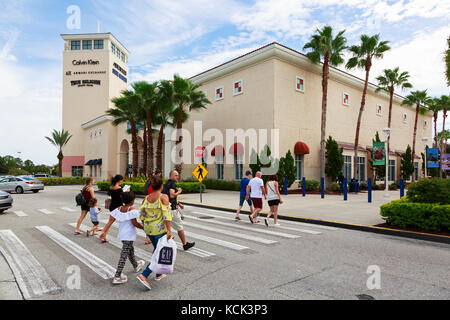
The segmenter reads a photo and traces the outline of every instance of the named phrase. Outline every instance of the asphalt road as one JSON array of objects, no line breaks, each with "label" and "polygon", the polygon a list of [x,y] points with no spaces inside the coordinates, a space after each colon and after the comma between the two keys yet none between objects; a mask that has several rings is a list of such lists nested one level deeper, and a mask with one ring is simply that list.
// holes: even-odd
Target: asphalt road
[{"label": "asphalt road", "polygon": [[[111,243],[103,244],[96,238],[73,234],[73,224],[78,220],[80,209],[76,207],[74,198],[80,187],[76,186],[45,187],[44,192],[13,195],[14,207],[0,215],[0,249],[4,254],[0,254],[0,260],[8,256],[10,265],[25,297],[29,299],[192,299],[196,300],[229,299],[235,300],[256,299],[357,299],[365,295],[378,299],[450,299],[450,249],[449,245],[355,231],[281,221],[281,227],[267,228],[263,225],[251,225],[244,214],[240,222],[233,221],[233,214],[187,206],[184,211],[188,241],[196,241],[195,250],[185,252],[178,250],[174,273],[158,283],[151,278],[152,291],[146,291],[136,280],[130,262],[125,265],[124,273],[128,276],[128,283],[114,286],[109,278],[117,265],[120,249],[115,246],[117,229],[112,227],[109,236]],[[151,256],[152,246],[144,245],[144,238],[139,235],[136,244],[138,258]],[[103,205],[106,195],[98,193],[99,204]],[[82,224],[92,227],[88,216]],[[108,213],[100,214],[100,219],[108,220]]]}]

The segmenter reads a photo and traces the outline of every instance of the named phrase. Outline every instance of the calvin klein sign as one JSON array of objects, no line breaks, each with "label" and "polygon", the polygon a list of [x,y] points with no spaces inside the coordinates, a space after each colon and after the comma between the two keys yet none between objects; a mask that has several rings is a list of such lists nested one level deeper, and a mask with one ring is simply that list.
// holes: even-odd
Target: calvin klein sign
[{"label": "calvin klein sign", "polygon": [[72,64],[76,66],[81,65],[99,65],[99,61],[98,60],[94,60],[91,59],[83,61],[81,60],[74,60],[73,59]]}]

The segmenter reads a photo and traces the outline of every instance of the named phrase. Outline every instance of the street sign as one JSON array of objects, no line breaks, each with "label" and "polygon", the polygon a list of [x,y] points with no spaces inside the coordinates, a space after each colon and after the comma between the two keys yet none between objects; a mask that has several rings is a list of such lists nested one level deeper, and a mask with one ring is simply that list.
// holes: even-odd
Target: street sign
[{"label": "street sign", "polygon": [[201,164],[198,164],[194,170],[192,172],[193,176],[200,182],[202,182],[205,177],[206,179],[206,177],[208,173],[207,169]]}]

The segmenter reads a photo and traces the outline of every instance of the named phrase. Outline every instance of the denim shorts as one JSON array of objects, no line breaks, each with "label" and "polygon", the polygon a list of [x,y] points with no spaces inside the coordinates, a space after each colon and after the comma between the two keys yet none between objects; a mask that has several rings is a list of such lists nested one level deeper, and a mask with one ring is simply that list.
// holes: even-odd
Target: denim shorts
[{"label": "denim shorts", "polygon": [[[240,195],[240,197],[239,206],[243,206],[246,196],[244,195],[245,196]],[[251,206],[252,206],[252,201],[250,197],[249,198],[247,201],[248,205]]]}]

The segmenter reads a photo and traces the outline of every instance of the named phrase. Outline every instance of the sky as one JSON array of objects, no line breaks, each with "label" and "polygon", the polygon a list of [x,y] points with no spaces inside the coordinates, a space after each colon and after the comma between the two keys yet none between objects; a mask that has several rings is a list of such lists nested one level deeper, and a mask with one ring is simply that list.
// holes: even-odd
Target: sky
[{"label": "sky", "polygon": [[[379,34],[381,40],[389,40],[391,48],[381,60],[374,61],[370,76],[371,83],[384,69],[397,67],[410,73],[413,90],[426,90],[430,96],[449,95],[450,90],[445,81],[443,56],[450,31],[450,1],[432,0],[391,1],[383,0],[264,0],[243,1],[229,0],[214,1],[200,0],[87,0],[81,1],[51,0],[0,0],[0,119],[0,155],[20,156],[23,160],[30,159],[36,164],[55,164],[58,151],[43,136],[50,136],[52,129],[61,130],[62,122],[62,54],[64,42],[59,35],[65,33],[94,33],[99,23],[101,32],[112,32],[129,51],[130,82],[141,80],[153,81],[172,78],[174,73],[189,77],[274,41],[301,52],[304,45],[317,28],[330,24],[336,32],[344,29],[348,45],[358,44],[361,34]],[[68,21],[72,15],[71,6],[80,8],[80,24],[76,30]],[[364,78],[363,70],[351,70],[352,74]],[[442,129],[442,115],[437,127]],[[404,96],[410,92],[397,92]]]}]

